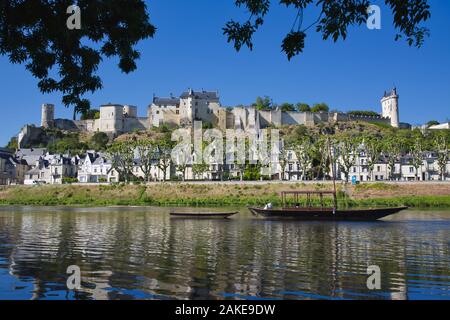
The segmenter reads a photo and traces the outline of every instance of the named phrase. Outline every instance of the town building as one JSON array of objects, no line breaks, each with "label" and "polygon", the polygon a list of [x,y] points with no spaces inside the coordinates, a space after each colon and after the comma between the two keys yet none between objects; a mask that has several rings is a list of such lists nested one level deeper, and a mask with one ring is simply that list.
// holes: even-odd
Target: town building
[{"label": "town building", "polygon": [[[432,181],[437,181],[442,180],[438,163],[438,158],[436,152],[423,152],[422,157],[422,164],[416,169],[413,164],[413,160],[411,156],[407,154],[403,155],[395,161],[392,171],[389,165],[387,156],[383,155],[380,155],[379,159],[373,166],[373,172],[371,173],[369,168],[368,157],[364,151],[359,151],[354,160],[354,165],[351,167],[349,175],[350,179],[358,182],[379,181],[417,181]],[[444,180],[450,180],[450,157],[447,162]],[[338,169],[338,176],[341,180],[345,180],[345,175]]]},{"label": "town building", "polygon": [[119,175],[117,171],[113,169],[112,165],[112,161],[104,154],[98,153],[94,151],[87,151],[86,155],[80,158],[78,165],[78,174],[77,178],[80,183],[112,183],[119,182]]},{"label": "town building", "polygon": [[16,157],[13,151],[4,148],[0,148],[0,185],[7,185],[24,184],[24,177],[25,173],[28,169],[27,163],[24,161]]},{"label": "town building", "polygon": [[52,155],[48,153],[43,157],[39,158],[32,169],[26,172],[24,182],[25,185],[43,184],[63,184],[66,179],[73,179],[77,178],[78,166],[78,158],[60,154]]}]

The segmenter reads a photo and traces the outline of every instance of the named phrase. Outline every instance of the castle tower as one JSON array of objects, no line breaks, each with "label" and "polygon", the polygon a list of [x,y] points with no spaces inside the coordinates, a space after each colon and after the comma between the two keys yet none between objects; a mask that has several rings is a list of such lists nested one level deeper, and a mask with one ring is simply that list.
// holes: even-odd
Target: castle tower
[{"label": "castle tower", "polygon": [[399,127],[399,111],[398,102],[399,96],[398,96],[396,88],[395,88],[390,92],[385,92],[383,98],[381,99],[382,109],[382,116],[386,118],[390,118],[391,122],[391,126],[397,128]]},{"label": "castle tower", "polygon": [[43,104],[42,106],[41,123],[41,127],[48,128],[52,127],[54,123],[55,106],[52,104]]}]

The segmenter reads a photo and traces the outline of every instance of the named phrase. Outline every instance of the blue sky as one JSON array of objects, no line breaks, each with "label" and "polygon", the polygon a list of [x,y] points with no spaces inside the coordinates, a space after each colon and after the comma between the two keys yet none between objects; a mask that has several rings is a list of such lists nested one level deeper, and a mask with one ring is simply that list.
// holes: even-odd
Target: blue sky
[{"label": "blue sky", "polygon": [[[450,119],[450,1],[431,0],[432,18],[427,24],[432,34],[421,49],[411,48],[403,41],[395,42],[391,13],[382,5],[383,1],[372,1],[382,6],[382,30],[371,30],[364,27],[351,29],[347,40],[336,43],[325,41],[311,29],[308,34],[304,53],[289,62],[281,51],[280,45],[284,35],[289,32],[296,14],[294,10],[279,6],[275,0],[264,25],[254,38],[254,51],[245,49],[237,53],[222,34],[222,28],[230,18],[246,18],[244,9],[235,8],[233,0],[212,1],[208,0],[154,0],[147,3],[152,22],[159,28],[154,38],[140,43],[139,48],[142,54],[137,71],[126,76],[119,71],[116,59],[104,59],[99,72],[103,80],[104,89],[89,97],[94,107],[110,102],[137,105],[141,116],[145,114],[154,94],[161,96],[180,93],[188,88],[214,90],[220,90],[222,105],[252,104],[256,96],[268,95],[277,103],[289,102],[328,103],[332,109],[346,110],[365,109],[380,112],[380,99],[384,91],[396,85],[400,95],[400,121],[417,124],[434,119],[442,122]],[[0,90],[2,115],[0,119],[0,145],[5,145],[11,136],[16,135],[22,126],[27,123],[40,124],[40,104],[45,103],[56,103],[56,116],[70,118],[72,113],[61,104],[61,96],[57,94],[42,95],[37,88],[37,81],[20,65],[11,65],[6,57],[0,57]],[[314,20],[314,12],[305,15],[305,25]]]}]

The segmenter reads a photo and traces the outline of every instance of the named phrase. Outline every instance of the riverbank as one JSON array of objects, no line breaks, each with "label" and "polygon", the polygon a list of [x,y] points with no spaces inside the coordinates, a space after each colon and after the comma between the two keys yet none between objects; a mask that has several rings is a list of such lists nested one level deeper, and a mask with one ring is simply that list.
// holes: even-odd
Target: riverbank
[{"label": "riverbank", "polygon": [[[276,205],[280,205],[279,192],[284,191],[319,190],[332,190],[332,185],[328,183],[250,183],[157,183],[146,185],[78,185],[16,186],[0,187],[0,205],[66,206],[114,206],[118,205],[133,206],[239,206],[264,205],[270,202]],[[340,205],[351,207],[362,206],[397,206],[404,205],[417,208],[436,207],[450,207],[450,183],[366,183],[361,185],[345,187],[345,194],[343,185],[338,185],[339,201]]]}]

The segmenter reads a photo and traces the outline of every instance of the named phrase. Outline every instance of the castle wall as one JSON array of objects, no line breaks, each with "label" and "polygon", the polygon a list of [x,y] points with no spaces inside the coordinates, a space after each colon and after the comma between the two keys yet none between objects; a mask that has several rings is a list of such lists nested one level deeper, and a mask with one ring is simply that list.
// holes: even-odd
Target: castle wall
[{"label": "castle wall", "polygon": [[272,123],[271,120],[271,112],[269,111],[258,111],[259,116],[260,126],[263,128],[267,127]]},{"label": "castle wall", "polygon": [[131,132],[137,130],[143,131],[144,130],[148,129],[149,125],[148,119],[146,118],[125,118],[124,122],[124,126],[123,128],[124,132]]},{"label": "castle wall", "polygon": [[42,135],[43,133],[43,129],[41,128],[29,125],[27,125],[23,127],[18,136],[18,145],[19,149],[27,147],[31,143],[34,141],[38,141]]},{"label": "castle wall", "polygon": [[137,108],[138,107],[134,106],[125,105],[123,109],[123,114],[128,118],[137,118]]},{"label": "castle wall", "polygon": [[360,121],[372,123],[378,123],[390,125],[391,123],[391,119],[382,117],[380,116],[381,117],[362,116],[348,115],[349,121]]},{"label": "castle wall", "polygon": [[297,112],[283,112],[282,114],[281,121],[283,125],[298,125],[305,124],[306,122],[306,117],[305,113]]},{"label": "castle wall", "polygon": [[84,128],[80,129],[77,124],[77,121],[70,120],[66,119],[58,119],[54,120],[54,127],[65,131],[78,131],[82,130],[83,131],[87,131]]},{"label": "castle wall", "polygon": [[98,119],[94,120],[82,120],[74,121],[74,123],[78,129],[80,131],[91,132],[95,132],[99,131],[100,125],[100,120]]}]

